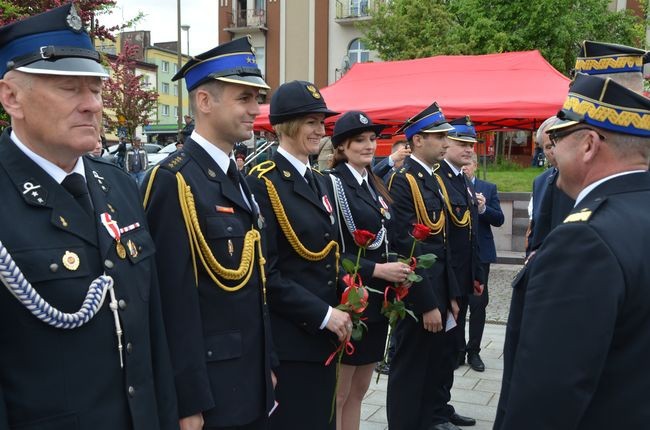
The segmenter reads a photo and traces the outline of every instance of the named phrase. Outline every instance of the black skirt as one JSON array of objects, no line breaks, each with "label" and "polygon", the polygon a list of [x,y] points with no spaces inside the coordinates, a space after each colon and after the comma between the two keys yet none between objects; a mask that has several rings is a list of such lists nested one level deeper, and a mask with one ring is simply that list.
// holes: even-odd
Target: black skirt
[{"label": "black skirt", "polygon": [[372,323],[367,324],[368,328],[363,337],[359,342],[351,341],[355,349],[354,354],[350,355],[343,354],[342,363],[348,365],[357,366],[380,362],[383,358],[386,345],[386,340],[388,329],[388,320]]}]

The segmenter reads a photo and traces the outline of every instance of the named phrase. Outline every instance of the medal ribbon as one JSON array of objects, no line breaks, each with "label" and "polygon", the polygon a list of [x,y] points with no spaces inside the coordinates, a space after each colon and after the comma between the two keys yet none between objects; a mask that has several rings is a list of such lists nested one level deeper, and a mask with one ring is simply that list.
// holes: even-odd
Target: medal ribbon
[{"label": "medal ribbon", "polygon": [[121,234],[120,229],[117,222],[111,218],[110,213],[105,212],[100,215],[101,224],[105,227],[109,234],[116,242],[120,242]]}]

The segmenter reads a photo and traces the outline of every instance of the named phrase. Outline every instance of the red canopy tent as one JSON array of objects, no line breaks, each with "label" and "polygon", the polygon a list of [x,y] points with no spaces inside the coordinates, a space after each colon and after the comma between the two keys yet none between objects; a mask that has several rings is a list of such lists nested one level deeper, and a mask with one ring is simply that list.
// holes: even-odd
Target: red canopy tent
[{"label": "red canopy tent", "polygon": [[[570,80],[555,69],[536,51],[532,51],[470,56],[439,56],[413,60],[355,64],[340,80],[325,88],[321,92],[329,108],[342,113],[348,110],[363,110],[376,122],[397,126],[435,101],[441,106],[447,118],[452,119],[469,114],[480,130],[492,130],[506,128],[534,129],[541,121],[558,112],[566,96]],[[262,105],[260,114],[255,123],[255,130],[272,130],[268,118],[269,105]],[[330,126],[337,117],[327,119]]]}]

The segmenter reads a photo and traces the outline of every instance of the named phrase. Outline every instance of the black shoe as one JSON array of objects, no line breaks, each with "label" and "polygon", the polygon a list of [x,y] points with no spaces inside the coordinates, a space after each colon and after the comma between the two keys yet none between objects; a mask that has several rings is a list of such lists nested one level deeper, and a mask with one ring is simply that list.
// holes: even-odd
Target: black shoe
[{"label": "black shoe", "polygon": [[450,417],[449,420],[451,423],[457,426],[473,426],[476,424],[476,420],[472,418],[468,417],[462,416],[454,412]]},{"label": "black shoe", "polygon": [[459,352],[458,355],[457,361],[454,369],[458,369],[461,366],[465,364],[465,353],[463,352]]},{"label": "black shoe", "polygon": [[376,365],[375,370],[378,373],[382,375],[389,375],[390,369],[390,365],[387,363],[383,363],[381,362]]},{"label": "black shoe", "polygon": [[468,353],[467,357],[467,361],[469,365],[472,369],[476,371],[481,372],[485,371],[485,365],[480,356],[478,353]]}]

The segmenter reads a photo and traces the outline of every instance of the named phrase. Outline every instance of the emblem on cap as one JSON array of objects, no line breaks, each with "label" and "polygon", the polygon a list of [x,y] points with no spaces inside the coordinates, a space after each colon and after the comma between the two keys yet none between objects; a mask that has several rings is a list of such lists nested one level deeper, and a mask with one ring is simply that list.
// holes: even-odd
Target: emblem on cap
[{"label": "emblem on cap", "polygon": [[360,114],[359,116],[359,120],[363,125],[368,124],[368,118],[366,117],[362,114]]},{"label": "emblem on cap", "polygon": [[78,14],[74,5],[71,5],[69,13],[67,17],[66,16],[66,21],[69,27],[73,30],[78,32],[81,31],[82,27],[82,21]]},{"label": "emblem on cap", "polygon": [[78,269],[80,262],[79,258],[77,254],[71,251],[66,251],[63,256],[62,258],[62,262],[65,268],[71,271],[75,271]]},{"label": "emblem on cap", "polygon": [[307,85],[306,88],[311,94],[315,99],[320,99],[321,97],[320,93],[318,91],[315,86],[311,85]]}]

